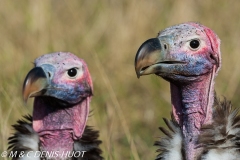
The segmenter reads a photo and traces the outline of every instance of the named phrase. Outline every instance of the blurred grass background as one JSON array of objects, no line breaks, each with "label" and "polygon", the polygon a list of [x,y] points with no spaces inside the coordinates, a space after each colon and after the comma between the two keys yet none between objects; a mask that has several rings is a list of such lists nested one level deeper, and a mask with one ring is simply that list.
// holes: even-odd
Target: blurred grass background
[{"label": "blurred grass background", "polygon": [[239,68],[240,50],[240,18],[239,14],[240,8],[240,1],[210,0],[206,1],[196,0],[183,0],[179,1],[169,0],[120,0],[74,0],[70,1],[58,0],[33,0],[17,1],[1,0],[0,5],[0,114],[1,119],[0,126],[0,151],[7,150],[7,139],[12,132],[11,125],[24,115],[32,113],[32,100],[25,106],[21,97],[22,84],[26,74],[33,66],[33,60],[42,54],[59,51],[69,51],[84,59],[88,64],[94,83],[94,96],[90,105],[93,110],[93,116],[89,118],[88,124],[93,126],[100,131],[102,142],[101,148],[104,152],[103,156],[109,160],[132,159],[136,160],[143,159],[153,159],[156,155],[153,143],[160,135],[158,127],[163,124],[162,117],[170,117],[170,101],[169,84],[163,80],[153,75],[137,79],[134,69],[134,58],[139,46],[146,40],[156,36],[159,31],[171,25],[189,21],[199,22],[211,28],[218,34],[222,41],[222,68],[216,80],[216,90],[219,96],[223,95],[232,100],[234,106],[240,106],[239,96],[240,92],[239,82],[240,78]]}]

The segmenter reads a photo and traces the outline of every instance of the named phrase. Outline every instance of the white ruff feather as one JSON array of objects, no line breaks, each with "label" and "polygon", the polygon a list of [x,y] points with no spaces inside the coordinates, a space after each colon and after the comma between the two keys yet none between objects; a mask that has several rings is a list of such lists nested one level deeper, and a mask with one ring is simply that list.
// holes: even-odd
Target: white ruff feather
[{"label": "white ruff feather", "polygon": [[170,152],[163,157],[166,157],[166,159],[173,160],[173,159],[176,160],[180,160],[182,159],[181,150],[182,144],[181,146],[182,140],[181,134],[182,133],[178,132],[173,135],[173,139],[167,143],[169,143],[168,151],[169,150]]},{"label": "white ruff feather", "polygon": [[235,149],[211,149],[208,153],[201,158],[201,160],[238,160],[240,159],[239,155],[240,156],[237,150]]},{"label": "white ruff feather", "polygon": [[172,120],[169,121],[169,120],[164,119],[165,122],[168,127],[168,130],[165,129],[161,127],[159,128],[165,135],[165,137],[161,138],[159,141],[155,142],[155,145],[161,147],[156,151],[161,152],[157,157],[156,159],[159,160],[182,160],[183,155],[182,154],[181,149],[182,151],[182,133],[179,126],[172,116]]},{"label": "white ruff feather", "polygon": [[17,138],[19,142],[19,144],[23,145],[24,147],[28,148],[33,151],[38,151],[39,137],[38,135],[33,129],[30,125],[26,124],[24,124],[23,127],[24,127],[32,134],[25,135],[27,134],[19,134],[19,136]]}]

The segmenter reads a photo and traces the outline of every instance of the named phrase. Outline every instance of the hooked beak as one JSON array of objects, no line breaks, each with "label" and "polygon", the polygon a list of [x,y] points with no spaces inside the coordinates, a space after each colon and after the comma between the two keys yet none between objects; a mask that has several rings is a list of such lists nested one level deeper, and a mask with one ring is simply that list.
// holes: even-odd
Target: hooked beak
[{"label": "hooked beak", "polygon": [[24,81],[22,93],[23,95],[23,99],[25,103],[26,103],[29,97],[33,97],[41,95],[46,91],[46,87],[48,86],[48,80],[46,75],[44,71],[41,67],[35,67],[28,73]]},{"label": "hooked beak", "polygon": [[169,66],[173,65],[173,64],[177,65],[185,63],[186,62],[179,61],[175,59],[171,58],[169,58],[168,53],[169,52],[168,47],[166,43],[163,44],[161,43],[159,38],[153,38],[144,42],[140,47],[137,52],[135,59],[135,70],[138,78],[143,75],[153,74],[162,73],[169,73]]},{"label": "hooked beak", "polygon": [[158,63],[158,61],[165,55],[162,55],[161,49],[161,45],[159,39],[157,38],[153,38],[144,42],[140,47],[137,52],[135,59],[135,70],[138,78],[143,75],[151,74],[153,71],[152,65]]}]

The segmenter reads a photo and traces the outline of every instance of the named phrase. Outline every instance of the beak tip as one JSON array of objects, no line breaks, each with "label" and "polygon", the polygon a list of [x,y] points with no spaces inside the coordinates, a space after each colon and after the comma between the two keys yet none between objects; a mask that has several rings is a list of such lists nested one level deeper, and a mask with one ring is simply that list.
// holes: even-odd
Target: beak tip
[{"label": "beak tip", "polygon": [[23,100],[23,101],[26,106],[27,102],[28,98],[27,99],[24,95]]},{"label": "beak tip", "polygon": [[138,80],[140,77],[141,76],[139,67],[137,67],[136,63],[135,65],[135,72],[137,76]]},{"label": "beak tip", "polygon": [[140,74],[137,70],[135,70],[136,72],[137,78],[139,79],[141,75]]}]

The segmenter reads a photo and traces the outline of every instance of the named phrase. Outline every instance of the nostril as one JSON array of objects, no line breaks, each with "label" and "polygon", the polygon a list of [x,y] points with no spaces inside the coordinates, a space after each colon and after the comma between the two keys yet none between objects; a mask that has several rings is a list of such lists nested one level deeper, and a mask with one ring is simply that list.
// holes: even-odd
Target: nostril
[{"label": "nostril", "polygon": [[48,72],[47,71],[49,78],[51,78],[51,74],[52,73]]},{"label": "nostril", "polygon": [[164,44],[164,48],[166,51],[167,47],[167,44]]}]

